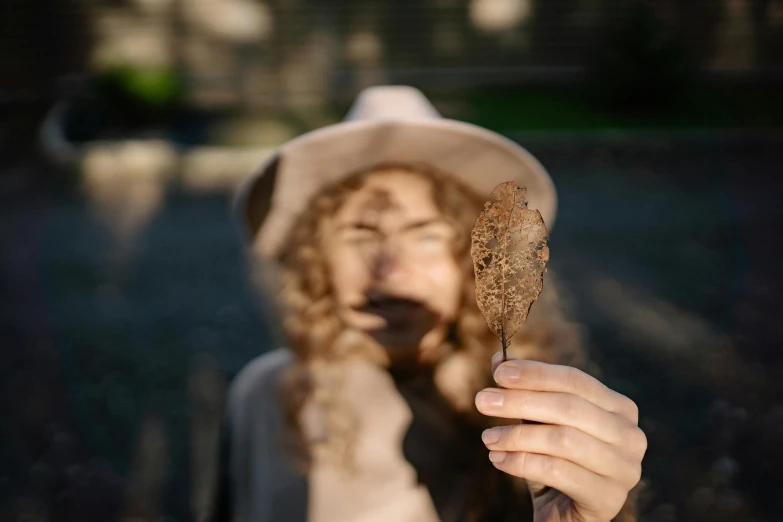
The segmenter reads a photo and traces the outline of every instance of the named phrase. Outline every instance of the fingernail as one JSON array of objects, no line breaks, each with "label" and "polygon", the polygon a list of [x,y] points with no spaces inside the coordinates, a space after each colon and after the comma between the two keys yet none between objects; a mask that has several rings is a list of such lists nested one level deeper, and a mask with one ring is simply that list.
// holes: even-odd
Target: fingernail
[{"label": "fingernail", "polygon": [[497,369],[495,373],[495,380],[514,381],[520,379],[520,372],[518,368],[514,365],[510,364],[501,364]]},{"label": "fingernail", "polygon": [[477,394],[476,400],[478,407],[493,408],[501,407],[503,404],[503,394],[498,392],[492,391],[482,391]]},{"label": "fingernail", "polygon": [[494,463],[501,463],[506,459],[507,453],[503,451],[490,451],[489,454],[489,460]]},{"label": "fingernail", "polygon": [[482,434],[482,441],[486,444],[492,444],[498,442],[501,436],[501,428],[491,428],[486,430]]}]

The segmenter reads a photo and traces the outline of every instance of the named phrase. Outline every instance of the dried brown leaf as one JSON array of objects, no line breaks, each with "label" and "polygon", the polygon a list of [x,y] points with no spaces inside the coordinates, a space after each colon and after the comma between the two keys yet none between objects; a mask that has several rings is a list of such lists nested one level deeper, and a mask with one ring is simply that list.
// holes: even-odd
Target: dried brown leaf
[{"label": "dried brown leaf", "polygon": [[476,279],[476,295],[478,306],[493,333],[501,340],[505,359],[506,350],[512,336],[520,330],[525,323],[531,307],[538,297],[543,287],[543,275],[549,260],[548,237],[547,229],[539,211],[527,208],[526,188],[520,188],[513,182],[506,182],[496,187],[473,228],[471,253],[473,260]]}]

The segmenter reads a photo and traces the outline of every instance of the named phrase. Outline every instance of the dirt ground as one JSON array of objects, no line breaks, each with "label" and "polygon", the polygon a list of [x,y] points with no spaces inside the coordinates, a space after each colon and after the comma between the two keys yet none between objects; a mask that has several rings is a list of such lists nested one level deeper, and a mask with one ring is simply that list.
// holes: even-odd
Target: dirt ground
[{"label": "dirt ground", "polygon": [[[607,384],[637,401],[650,446],[645,462],[644,522],[783,521],[783,330],[780,293],[783,289],[781,226],[783,222],[783,138],[733,139],[621,141],[533,142],[526,145],[549,168],[559,190],[560,210],[551,240],[552,272],[563,281],[573,300],[573,314],[587,329],[591,356]],[[137,441],[142,435],[158,443],[166,520],[189,521],[191,395],[187,388],[200,370],[211,370],[227,380],[249,359],[273,345],[274,323],[260,319],[259,306],[251,293],[226,195],[189,195],[172,188],[135,233],[120,241],[67,176],[32,162],[7,169],[0,180],[0,342],[4,361],[0,367],[0,520],[12,520],[20,513],[38,521],[108,521],[123,509]]]}]

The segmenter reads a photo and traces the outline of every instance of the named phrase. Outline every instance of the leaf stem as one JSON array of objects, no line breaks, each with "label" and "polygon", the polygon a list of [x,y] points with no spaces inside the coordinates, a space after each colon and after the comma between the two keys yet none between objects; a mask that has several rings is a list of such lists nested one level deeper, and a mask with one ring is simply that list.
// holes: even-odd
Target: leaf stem
[{"label": "leaf stem", "polygon": [[508,340],[505,334],[506,308],[506,270],[508,251],[508,237],[514,211],[516,204],[516,193],[514,191],[512,203],[509,213],[508,221],[503,236],[503,250],[501,274],[501,279],[503,286],[501,301],[501,339],[503,354],[503,361],[507,361],[507,354]]}]

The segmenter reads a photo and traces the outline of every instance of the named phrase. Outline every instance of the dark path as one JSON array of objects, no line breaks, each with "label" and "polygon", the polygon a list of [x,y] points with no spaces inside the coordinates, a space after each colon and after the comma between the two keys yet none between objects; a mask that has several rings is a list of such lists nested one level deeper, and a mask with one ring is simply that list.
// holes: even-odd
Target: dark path
[{"label": "dark path", "polygon": [[[638,401],[651,445],[645,467],[648,483],[644,521],[780,520],[783,455],[783,332],[779,294],[783,289],[780,195],[783,191],[783,141],[762,142],[698,142],[690,144],[534,144],[529,147],[551,171],[559,189],[561,208],[552,241],[552,266],[573,294],[579,319],[589,327],[592,352],[607,383]],[[108,521],[119,509],[139,430],[151,419],[161,419],[171,463],[165,504],[171,520],[186,520],[189,500],[188,377],[200,367],[217,368],[229,378],[244,362],[267,347],[261,339],[269,337],[247,285],[237,238],[224,196],[195,196],[172,192],[140,236],[129,258],[118,264],[113,239],[86,206],[84,198],[33,168],[2,178],[0,225],[0,337],[4,359],[0,372],[2,438],[0,444],[0,520],[15,511],[41,512],[41,520]]]}]

